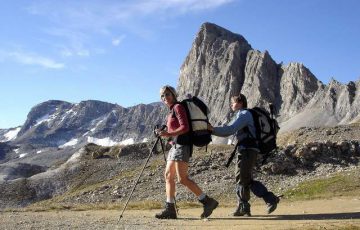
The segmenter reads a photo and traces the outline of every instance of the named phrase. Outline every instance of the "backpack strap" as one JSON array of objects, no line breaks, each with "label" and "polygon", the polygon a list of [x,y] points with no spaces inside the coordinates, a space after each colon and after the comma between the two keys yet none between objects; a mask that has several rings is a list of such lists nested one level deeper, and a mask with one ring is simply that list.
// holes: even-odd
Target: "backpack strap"
[{"label": "backpack strap", "polygon": [[176,101],[173,105],[171,109],[172,114],[172,118],[176,117],[176,113],[174,109],[175,105],[178,104],[182,104],[180,102]]},{"label": "backpack strap", "polygon": [[244,132],[245,132],[249,135],[247,136],[253,139],[256,139],[251,133],[248,127],[249,126],[247,126],[243,128]]},{"label": "backpack strap", "polygon": [[[247,126],[243,128],[244,132],[246,132],[248,135],[248,137],[253,139],[257,139],[255,135],[255,138],[251,133],[248,126]],[[253,122],[256,130],[256,128],[257,128],[255,124],[255,120],[253,115],[251,111],[250,110],[246,108],[247,109],[243,109],[249,112],[250,113],[253,120]],[[255,134],[256,136],[256,133]]]},{"label": "backpack strap", "polygon": [[235,146],[233,152],[230,154],[225,166],[228,168],[231,163],[232,162],[235,155],[238,147],[240,145],[239,141]]}]

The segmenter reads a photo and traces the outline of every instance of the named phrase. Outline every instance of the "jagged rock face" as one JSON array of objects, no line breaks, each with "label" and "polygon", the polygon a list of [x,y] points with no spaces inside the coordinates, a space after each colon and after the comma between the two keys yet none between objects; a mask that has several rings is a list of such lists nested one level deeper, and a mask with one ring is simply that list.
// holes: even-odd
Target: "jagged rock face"
[{"label": "jagged rock face", "polygon": [[152,131],[154,126],[163,124],[166,113],[165,107],[159,104],[155,105],[150,105],[140,104],[140,105],[132,107],[125,109],[119,110],[118,113],[113,113],[106,116],[107,117],[99,122],[101,122],[95,134],[99,134],[96,136],[103,137],[110,136],[117,140],[125,140],[131,138],[138,141],[142,141],[145,137],[146,138],[150,139],[152,135]]},{"label": "jagged rock face", "polygon": [[263,54],[259,51],[254,50],[250,50],[247,55],[245,70],[245,77],[244,84],[241,90],[241,93],[247,96],[249,108],[257,106],[263,107],[267,107],[269,103],[277,104],[278,105],[280,101],[279,94],[279,88],[280,78],[278,74],[278,66],[266,50]]},{"label": "jagged rock face", "polygon": [[[328,91],[330,95],[329,101],[333,102],[332,103],[332,107],[329,108],[332,113],[333,113],[340,124],[346,124],[350,122],[358,115],[360,111],[359,94],[359,85],[360,81],[357,82],[357,87],[354,82],[350,82],[346,85],[341,84],[335,81],[332,81],[329,86]],[[357,92],[357,97],[355,96]]]},{"label": "jagged rock face", "polygon": [[350,122],[356,123],[360,123],[360,80],[350,85],[353,85],[350,88],[355,85],[356,89],[354,94],[354,89],[352,89],[352,91],[351,95],[356,95],[353,98],[352,105],[353,109],[353,113],[354,119],[350,120],[349,118]]},{"label": "jagged rock face", "polygon": [[316,78],[306,67],[301,64],[297,63],[290,63],[289,65],[281,67],[281,75],[280,90],[281,100],[279,104],[281,120],[285,120],[295,115],[304,108],[307,104],[313,97],[321,85],[321,84]]},{"label": "jagged rock face", "polygon": [[244,81],[244,71],[247,53],[251,48],[247,41],[240,35],[235,34],[225,29],[210,23],[204,23],[201,28],[185,61],[181,67],[178,86],[177,88],[179,95],[185,95],[189,93],[200,97],[208,104],[211,110],[211,121],[216,123],[228,119],[230,106],[229,101],[230,96],[240,91]]},{"label": "jagged rock face", "polygon": [[0,143],[0,163],[5,157],[7,152],[8,153],[10,150],[11,152],[11,146],[10,146],[6,143]]},{"label": "jagged rock face", "polygon": [[178,87],[179,94],[184,96],[188,93],[198,96],[208,103],[211,111],[210,120],[215,125],[228,122],[231,115],[229,104],[231,96],[242,93],[247,97],[249,107],[259,106],[267,108],[270,102],[276,106],[278,119],[282,127],[281,132],[304,126],[313,126],[345,124],[359,119],[359,81],[351,82],[347,85],[332,82],[328,85],[322,84],[302,63],[291,63],[287,65],[277,64],[267,51],[263,52],[253,50],[244,38],[211,23],[205,23],[201,28],[185,61],[181,68]]},{"label": "jagged rock face", "polygon": [[312,126],[333,126],[341,124],[346,124],[358,121],[360,112],[359,95],[359,91],[360,81],[350,83],[346,85],[340,83],[334,80],[333,80],[327,85],[321,85],[309,102],[299,112],[282,123],[282,128],[285,132],[299,127]]},{"label": "jagged rock face", "polygon": [[6,141],[5,138],[5,136],[4,136],[8,131],[8,129],[0,129],[0,142],[2,142]]}]

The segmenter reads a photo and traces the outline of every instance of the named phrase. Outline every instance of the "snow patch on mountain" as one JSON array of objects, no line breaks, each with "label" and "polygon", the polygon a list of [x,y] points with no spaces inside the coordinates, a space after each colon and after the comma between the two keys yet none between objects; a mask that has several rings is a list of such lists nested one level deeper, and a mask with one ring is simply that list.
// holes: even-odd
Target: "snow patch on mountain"
[{"label": "snow patch on mountain", "polygon": [[29,154],[27,153],[23,153],[19,155],[19,158],[22,158],[26,156],[27,155]]},{"label": "snow patch on mountain", "polygon": [[91,137],[87,137],[87,141],[88,143],[92,143],[103,146],[111,146],[118,145],[119,143],[112,140],[108,137],[100,139],[99,138]]},{"label": "snow patch on mountain", "polygon": [[46,122],[50,120],[50,114],[47,114],[45,115],[40,118],[36,120],[36,124],[33,126],[38,126],[40,124],[44,122]]},{"label": "snow patch on mountain", "polygon": [[98,121],[94,127],[95,128],[93,128],[89,131],[93,132],[96,131],[96,130],[100,124],[105,120],[101,119],[102,120]]},{"label": "snow patch on mountain", "polygon": [[120,145],[131,145],[135,143],[134,139],[133,138],[129,138],[129,139],[124,140],[120,142]]},{"label": "snow patch on mountain", "polygon": [[18,127],[18,128],[11,130],[5,134],[4,133],[5,140],[4,140],[5,142],[8,141],[14,140],[17,136],[19,132],[21,129],[21,127]]},{"label": "snow patch on mountain", "polygon": [[78,161],[78,160],[84,152],[83,150],[80,150],[76,152],[67,160],[66,164],[73,162],[73,163]]},{"label": "snow patch on mountain", "polygon": [[61,119],[60,123],[61,123],[69,116],[74,116],[78,113],[72,109],[71,109],[67,111],[66,111],[64,115]]},{"label": "snow patch on mountain", "polygon": [[60,147],[61,148],[73,146],[77,144],[78,143],[78,139],[74,138],[76,139],[72,139],[64,144],[58,147]]}]

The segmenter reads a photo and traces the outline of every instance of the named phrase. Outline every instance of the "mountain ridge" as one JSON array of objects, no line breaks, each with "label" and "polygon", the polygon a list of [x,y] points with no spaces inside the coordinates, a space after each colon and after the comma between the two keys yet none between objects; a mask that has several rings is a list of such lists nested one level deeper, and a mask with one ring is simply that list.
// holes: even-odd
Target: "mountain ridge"
[{"label": "mountain ridge", "polygon": [[[327,84],[322,84],[303,63],[291,62],[287,64],[277,63],[266,50],[262,52],[253,48],[244,37],[212,23],[204,23],[200,28],[195,38],[191,48],[181,67],[177,87],[178,94],[182,97],[190,93],[203,99],[209,106],[211,111],[210,120],[214,125],[220,125],[229,121],[233,115],[230,109],[230,97],[241,92],[247,96],[249,107],[260,106],[266,108],[269,103],[273,103],[277,109],[277,116],[281,126],[281,131],[287,131],[304,126],[332,126],[340,124],[348,124],[359,119],[359,97],[360,79],[343,84],[333,79]],[[15,144],[36,144],[44,146],[60,146],[75,139],[80,143],[95,138],[100,139],[109,138],[110,143],[119,143],[123,141],[134,142],[140,142],[151,136],[154,125],[163,123],[167,109],[159,102],[137,105],[126,108],[116,104],[94,100],[89,100],[73,103],[57,100],[49,100],[33,107],[29,113],[27,119],[15,138],[10,141]],[[5,135],[14,129],[0,130],[0,141],[6,141]]]}]

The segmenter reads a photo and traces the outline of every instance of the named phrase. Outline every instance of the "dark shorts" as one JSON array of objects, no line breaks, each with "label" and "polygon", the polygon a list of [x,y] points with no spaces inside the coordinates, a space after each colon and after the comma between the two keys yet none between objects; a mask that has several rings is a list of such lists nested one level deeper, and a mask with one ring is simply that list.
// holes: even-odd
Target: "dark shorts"
[{"label": "dark shorts", "polygon": [[189,162],[190,157],[190,153],[191,149],[189,145],[183,145],[175,144],[177,145],[173,145],[169,151],[167,159],[167,161],[180,161]]}]

